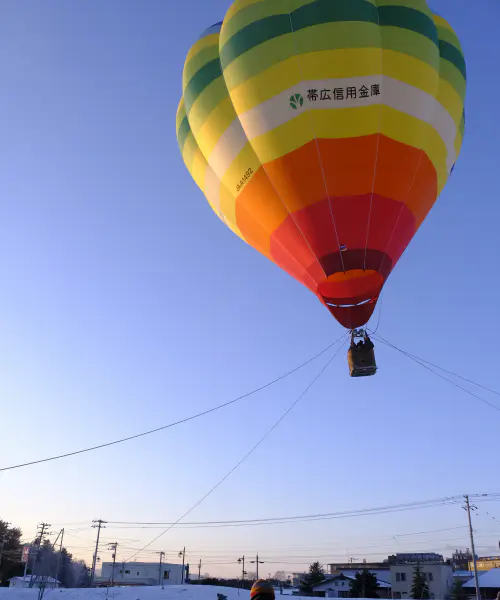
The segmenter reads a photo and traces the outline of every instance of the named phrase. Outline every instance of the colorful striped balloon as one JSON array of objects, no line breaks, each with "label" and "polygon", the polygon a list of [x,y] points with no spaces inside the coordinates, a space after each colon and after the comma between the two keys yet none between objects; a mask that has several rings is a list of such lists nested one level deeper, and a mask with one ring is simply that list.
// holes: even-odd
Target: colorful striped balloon
[{"label": "colorful striped balloon", "polygon": [[190,49],[183,71],[183,95],[177,114],[177,138],[185,164],[215,212],[233,232],[314,292],[342,325],[350,329],[364,325],[371,316],[384,283],[444,187],[458,157],[463,137],[466,72],[464,57],[457,35],[443,18],[432,13],[425,0],[236,0],[222,22],[210,27]]}]

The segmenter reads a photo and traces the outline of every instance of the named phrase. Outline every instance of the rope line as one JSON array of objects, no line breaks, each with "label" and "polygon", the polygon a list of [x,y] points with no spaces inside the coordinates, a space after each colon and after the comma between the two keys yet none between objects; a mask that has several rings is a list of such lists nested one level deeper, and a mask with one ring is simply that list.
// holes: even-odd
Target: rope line
[{"label": "rope line", "polygon": [[124,561],[128,562],[138,554],[150,546],[174,527],[180,523],[183,519],[199,506],[227,480],[253,453],[279,425],[306,394],[309,390],[316,382],[339,353],[345,344],[346,333],[338,341],[344,340],[343,342],[328,361],[306,387],[302,392],[292,403],[281,416],[272,426],[242,458],[201,498],[194,504],[180,517],[173,523],[134,554]]},{"label": "rope line", "polygon": [[[488,401],[455,382],[451,379],[443,375],[429,366],[431,363],[426,364],[427,362],[399,348],[381,337],[378,334],[373,337],[377,340],[401,353],[429,371],[444,380],[473,397],[490,407],[500,412],[500,407]],[[471,380],[465,378],[457,374],[453,374],[455,376],[477,386],[496,394],[499,394],[496,391],[481,385]],[[453,373],[451,371],[447,371],[436,365],[435,367],[451,374]]]},{"label": "rope line", "polygon": [[234,399],[188,417],[150,430],[116,440],[70,452],[46,458],[0,468],[0,472],[11,470],[56,460],[81,454],[111,446],[156,433],[193,420],[217,411],[236,403],[269,387],[293,374],[318,358],[336,345],[342,338],[343,336],[297,367],[275,379],[253,390]]}]

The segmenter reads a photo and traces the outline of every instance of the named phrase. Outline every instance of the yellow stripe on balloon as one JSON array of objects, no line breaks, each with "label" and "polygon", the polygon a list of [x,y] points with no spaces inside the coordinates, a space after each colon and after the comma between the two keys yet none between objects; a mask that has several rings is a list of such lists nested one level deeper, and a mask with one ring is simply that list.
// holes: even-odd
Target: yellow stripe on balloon
[{"label": "yellow stripe on balloon", "polygon": [[460,125],[463,113],[463,102],[462,100],[456,91],[446,80],[440,78],[438,92],[436,97],[438,101],[447,111],[453,119],[458,129]]},{"label": "yellow stripe on balloon", "polygon": [[261,166],[259,159],[250,144],[247,144],[235,157],[233,161],[229,165],[226,170],[221,179],[224,185],[233,192],[235,199],[242,190],[237,190],[237,187],[246,173],[251,169],[252,173],[249,174],[251,175],[255,174]]},{"label": "yellow stripe on balloon", "polygon": [[441,16],[434,14],[433,17],[434,23],[435,21],[436,26],[446,29],[452,33],[459,45],[459,43],[460,43],[453,28],[451,26],[449,22]]},{"label": "yellow stripe on balloon", "polygon": [[[361,49],[333,50],[307,54],[291,58],[233,89],[231,93],[232,101],[240,114],[270,99],[285,89],[291,88],[301,81],[307,80],[369,76],[381,73],[409,84],[431,95],[437,95],[439,84],[439,73],[427,64],[412,57],[396,52],[371,48]],[[462,113],[457,104],[462,102],[455,92],[455,99],[447,99],[447,104],[452,105],[456,112]]]},{"label": "yellow stripe on balloon", "polygon": [[205,49],[214,45],[214,43],[218,44],[219,33],[214,33],[201,38],[192,46],[188,52],[185,63],[186,64],[191,60],[199,53]]},{"label": "yellow stripe on balloon", "polygon": [[183,74],[183,86],[185,87],[196,73],[205,65],[209,62],[219,59],[218,34],[214,34],[208,37],[213,40],[211,45],[197,52],[190,60],[185,63]]},{"label": "yellow stripe on balloon", "polygon": [[179,102],[177,111],[176,116],[176,130],[178,133],[181,124],[186,115],[185,107],[183,98],[182,97],[180,102]]},{"label": "yellow stripe on balloon", "polygon": [[[231,100],[228,96],[208,115],[204,121],[199,120],[202,124],[198,131],[197,135],[200,139],[200,144],[206,157],[211,154],[218,141],[223,133],[236,118],[236,114]],[[196,115],[190,115],[190,118],[196,119]]]}]

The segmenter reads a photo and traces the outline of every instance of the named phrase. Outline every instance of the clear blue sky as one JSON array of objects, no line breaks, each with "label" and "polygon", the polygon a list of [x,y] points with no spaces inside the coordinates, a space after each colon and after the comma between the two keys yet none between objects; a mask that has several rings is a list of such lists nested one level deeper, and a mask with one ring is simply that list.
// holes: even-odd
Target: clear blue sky
[{"label": "clear blue sky", "polygon": [[[188,48],[205,27],[222,18],[229,4],[226,0],[178,2],[117,0],[39,2],[3,0],[0,10],[0,276],[0,396],[2,400],[0,467],[113,439],[173,421],[237,396],[287,371],[330,343],[343,331],[311,293],[230,233],[215,217],[183,166],[175,138],[175,114],[180,95],[182,65]],[[343,354],[262,447],[224,485],[190,516],[194,520],[245,518],[314,513],[397,503],[468,492],[500,491],[498,460],[500,414],[443,382],[392,350],[378,345],[379,374],[366,380],[350,380]],[[448,18],[461,36],[468,65],[467,129],[463,152],[450,183],[386,285],[379,333],[403,348],[498,389],[499,346],[484,339],[498,334],[498,227],[499,53],[496,41],[500,9],[496,1],[466,2],[435,0],[433,8]],[[0,474],[0,517],[22,526],[28,537],[41,519],[60,526],[100,518],[111,520],[173,520],[194,503],[247,451],[309,382],[322,363],[318,361],[279,385],[216,414],[150,437],[83,456]],[[417,544],[392,540],[395,534],[465,525],[463,510],[453,507],[380,517],[275,527],[174,531],[152,547],[172,551],[186,544],[194,556],[233,558],[260,550],[265,561],[292,555],[369,557],[399,550],[441,550],[467,544],[466,530],[423,536]],[[476,517],[483,552],[493,552],[500,524],[483,514]],[[151,530],[108,530],[105,537],[123,539],[123,546],[138,547],[152,536]],[[83,529],[67,540],[76,555],[88,557],[93,530]],[[236,573],[236,566],[206,566],[211,573]],[[500,520],[500,505],[489,504],[487,510]]]}]

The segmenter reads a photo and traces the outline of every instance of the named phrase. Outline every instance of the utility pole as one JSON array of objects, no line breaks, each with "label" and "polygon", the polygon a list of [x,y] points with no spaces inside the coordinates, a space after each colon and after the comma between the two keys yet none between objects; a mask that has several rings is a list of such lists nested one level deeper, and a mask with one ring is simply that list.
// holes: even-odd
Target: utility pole
[{"label": "utility pole", "polygon": [[474,541],[472,524],[471,517],[471,508],[474,510],[477,507],[470,505],[469,496],[465,494],[465,498],[466,506],[462,507],[467,511],[468,518],[468,522],[473,560],[474,573],[476,592],[476,599],[481,600],[480,590],[478,577],[476,557]]},{"label": "utility pole", "polygon": [[60,562],[62,553],[64,532],[64,527],[59,533],[56,539],[53,544],[53,550],[59,538],[60,535],[62,537],[61,538],[58,557],[57,560],[56,571],[54,579],[54,589],[57,585],[58,578],[59,572]]},{"label": "utility pole", "polygon": [[245,556],[243,555],[242,557],[238,559],[238,563],[242,564],[242,582],[245,578],[246,573],[245,568]]},{"label": "utility pole", "polygon": [[[38,538],[37,549],[35,554],[34,561],[32,567],[32,572],[31,574],[29,588],[33,587],[33,572],[35,568],[40,552],[43,541],[46,534],[46,530],[50,527],[50,524],[43,522],[37,526],[37,532]],[[36,581],[36,576],[35,579]]]},{"label": "utility pole", "polygon": [[117,542],[113,542],[108,544],[108,549],[109,549],[113,551],[112,558],[113,560],[112,567],[111,582],[111,586],[115,585],[114,584],[114,577],[116,558],[116,553],[118,544]]},{"label": "utility pole", "polygon": [[160,557],[159,568],[159,578],[158,585],[162,584],[161,585],[161,588],[163,591],[164,587],[164,579],[162,571],[162,560],[165,556],[165,552],[163,551],[158,551],[160,552],[156,552],[157,555],[158,553]]},{"label": "utility pole", "polygon": [[97,535],[95,551],[93,558],[93,560],[90,581],[90,586],[92,586],[95,577],[95,573],[98,551],[101,528],[105,528],[105,521],[101,519],[91,521],[93,522],[92,528],[97,528]]},{"label": "utility pole", "polygon": [[202,562],[201,557],[199,562],[198,569],[198,581],[202,580],[201,579],[201,572]]},{"label": "utility pole", "polygon": [[259,556],[257,552],[256,559],[257,560],[251,561],[251,564],[256,564],[256,575],[257,581],[259,578],[259,564],[264,564],[264,561],[259,561]]},{"label": "utility pole", "polygon": [[183,560],[182,565],[182,584],[184,584],[185,566],[185,558],[186,548],[184,547],[182,551],[179,552],[179,557],[183,556],[182,557]]}]

